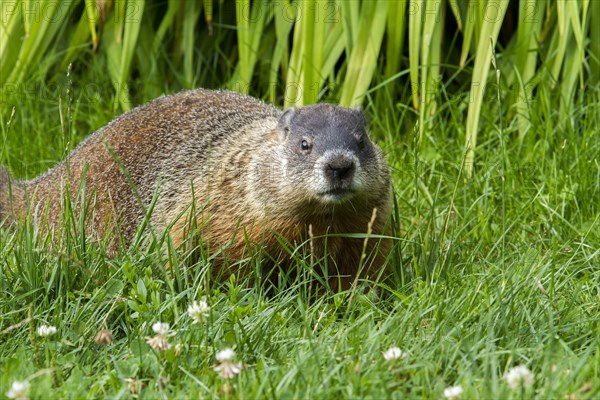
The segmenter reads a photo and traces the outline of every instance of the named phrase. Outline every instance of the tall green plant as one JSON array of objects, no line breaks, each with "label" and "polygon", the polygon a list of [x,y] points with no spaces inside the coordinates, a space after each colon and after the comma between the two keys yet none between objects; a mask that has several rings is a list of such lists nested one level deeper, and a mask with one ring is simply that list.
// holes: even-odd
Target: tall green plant
[{"label": "tall green plant", "polygon": [[362,6],[358,25],[356,42],[350,53],[348,61],[348,69],[341,92],[340,100],[340,104],[348,106],[359,105],[362,103],[363,97],[370,85],[374,74],[386,26],[388,1],[384,0],[379,1],[364,2]]},{"label": "tall green plant", "polygon": [[54,46],[56,37],[62,25],[66,23],[70,14],[77,2],[70,2],[58,3],[48,0],[29,2],[8,2],[2,4],[0,30],[0,87],[5,88],[9,86],[18,87],[23,84],[25,77],[36,67],[42,66],[47,67],[47,63],[39,63],[44,54],[56,59],[56,52],[48,54],[48,50]]},{"label": "tall green plant", "polygon": [[[118,104],[124,110],[129,110],[131,107],[131,102],[129,98],[129,91],[127,83],[131,72],[131,66],[135,53],[137,41],[141,26],[143,15],[144,1],[140,0],[123,0],[115,2],[115,18],[106,26],[107,32],[107,47],[106,52],[108,59],[108,70],[116,91]],[[117,102],[115,102],[115,109],[117,105]],[[113,33],[112,37],[109,33]]]},{"label": "tall green plant", "polygon": [[272,16],[265,0],[256,1],[252,3],[248,0],[238,0],[236,3],[236,27],[238,43],[239,62],[236,67],[232,81],[232,87],[244,93],[248,93],[258,55],[259,47],[265,25]]},{"label": "tall green plant", "polygon": [[498,1],[498,12],[495,19],[484,19],[481,23],[481,30],[478,35],[479,41],[475,57],[474,71],[471,82],[471,88],[472,98],[470,99],[466,124],[466,144],[465,167],[468,177],[472,174],[473,168],[477,135],[477,131],[486,83],[492,59],[492,55],[505,14],[508,4],[508,0]]},{"label": "tall green plant", "polygon": [[467,172],[471,174],[480,127],[479,121],[489,75],[492,44],[495,48],[502,76],[501,84],[513,90],[502,90],[508,116],[515,118],[519,140],[523,142],[529,133],[531,114],[539,89],[554,91],[562,100],[560,111],[567,116],[574,95],[588,84],[598,84],[600,76],[600,23],[599,1],[532,0],[510,3],[506,0],[485,0],[474,2],[459,0],[426,1],[346,0],[218,1],[169,1],[121,0],[107,1],[77,0],[59,3],[48,0],[3,2],[0,18],[0,103],[15,103],[13,94],[34,73],[42,77],[65,73],[68,64],[74,62],[74,73],[84,77],[86,63],[104,63],[115,94],[115,107],[126,111],[133,105],[132,94],[138,94],[134,82],[148,86],[142,99],[154,97],[168,90],[201,86],[226,87],[260,96],[268,96],[271,101],[288,106],[314,103],[327,97],[345,105],[360,105],[369,91],[385,86],[390,96],[399,103],[410,104],[418,116],[420,140],[433,134],[441,89],[452,90],[457,80],[471,82],[465,126]]}]

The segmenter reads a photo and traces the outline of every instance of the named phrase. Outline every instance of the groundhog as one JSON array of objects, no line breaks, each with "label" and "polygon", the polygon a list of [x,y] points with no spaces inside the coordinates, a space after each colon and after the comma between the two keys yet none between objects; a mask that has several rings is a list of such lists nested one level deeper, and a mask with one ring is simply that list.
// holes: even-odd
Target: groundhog
[{"label": "groundhog", "polygon": [[[148,214],[151,229],[168,232],[175,247],[184,243],[193,230],[197,244],[213,254],[220,254],[214,260],[227,260],[238,268],[244,263],[233,263],[249,256],[249,246],[264,252],[275,269],[292,264],[290,253],[299,255],[298,247],[304,246],[321,266],[334,288],[348,289],[358,278],[377,278],[391,247],[387,240],[372,239],[365,241],[365,233],[385,234],[390,212],[391,188],[389,170],[380,148],[368,138],[364,114],[360,110],[325,104],[279,110],[252,97],[233,92],[198,89],[158,98],[115,119],[80,143],[66,160],[38,178],[28,181],[11,180],[5,172],[0,172],[0,220],[15,221],[29,215],[37,223],[44,222],[51,233],[60,226],[67,187],[76,213],[81,213],[84,195],[87,206],[87,234],[98,238],[113,237],[111,249],[115,251],[119,243],[130,243]],[[212,271],[221,274],[219,264]]]}]

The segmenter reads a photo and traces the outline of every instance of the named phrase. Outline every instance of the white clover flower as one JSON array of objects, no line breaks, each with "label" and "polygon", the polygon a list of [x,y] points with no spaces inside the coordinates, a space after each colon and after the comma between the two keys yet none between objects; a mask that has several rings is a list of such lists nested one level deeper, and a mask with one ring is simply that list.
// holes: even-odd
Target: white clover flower
[{"label": "white clover flower", "polygon": [[244,366],[240,363],[235,363],[232,361],[236,353],[230,348],[226,348],[216,353],[216,358],[219,364],[213,368],[217,372],[224,378],[228,379],[233,377],[241,372]]},{"label": "white clover flower", "polygon": [[514,389],[518,388],[532,385],[534,377],[533,373],[524,365],[519,365],[509,370],[505,377],[506,380],[511,388]]},{"label": "white clover flower", "polygon": [[147,337],[145,338],[148,344],[154,349],[163,351],[168,350],[171,346],[167,339],[170,335],[171,336],[175,335],[175,332],[170,331],[170,325],[167,323],[157,322],[152,325],[152,329],[156,334],[153,338]]},{"label": "white clover flower", "polygon": [[243,367],[242,363],[233,363],[233,357],[235,357],[235,352],[231,348],[227,348],[217,352],[216,357],[219,364],[215,367],[215,371],[217,371],[222,377],[227,379],[232,378],[241,372],[244,367]]},{"label": "white clover flower", "polygon": [[188,314],[192,319],[194,323],[201,323],[205,321],[209,314],[210,310],[209,306],[205,300],[200,300],[199,302],[195,301],[188,308]]},{"label": "white clover flower", "polygon": [[226,348],[216,353],[216,359],[221,363],[225,362],[230,361],[234,358],[235,354],[235,352],[230,348]]},{"label": "white clover flower", "polygon": [[396,347],[390,347],[387,351],[383,353],[383,358],[384,356],[385,360],[389,360],[402,359],[407,357],[407,353],[403,352],[400,348]]},{"label": "white clover flower", "polygon": [[57,332],[57,328],[55,326],[41,325],[37,330],[37,334],[42,337],[50,336],[53,335]]},{"label": "white clover flower", "polygon": [[163,351],[168,350],[171,346],[171,345],[164,336],[158,335],[156,336],[151,338],[147,337],[146,338],[147,343],[153,348],[156,350],[160,350]]},{"label": "white clover flower", "polygon": [[26,381],[14,381],[10,389],[6,394],[7,397],[11,399],[23,400],[27,399],[27,394],[29,390],[30,386],[29,382],[25,380]]},{"label": "white clover flower", "polygon": [[153,331],[158,335],[166,337],[170,334],[170,325],[167,323],[157,322],[152,325],[152,327]]},{"label": "white clover flower", "polygon": [[444,389],[444,396],[449,399],[457,399],[463,392],[463,388],[460,386],[454,386]]},{"label": "white clover flower", "polygon": [[228,379],[233,377],[241,372],[243,368],[241,363],[233,363],[230,361],[225,361],[214,367],[214,370],[220,374],[224,378]]}]

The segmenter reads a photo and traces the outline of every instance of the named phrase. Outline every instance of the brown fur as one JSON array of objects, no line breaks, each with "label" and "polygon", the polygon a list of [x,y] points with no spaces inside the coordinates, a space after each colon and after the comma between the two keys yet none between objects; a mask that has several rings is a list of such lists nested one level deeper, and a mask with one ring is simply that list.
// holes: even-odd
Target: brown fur
[{"label": "brown fur", "polygon": [[[71,198],[75,198],[84,170],[87,199],[93,206],[93,214],[88,217],[88,227],[98,238],[108,234],[116,238],[117,226],[127,242],[132,240],[157,187],[159,196],[150,222],[153,228],[164,229],[172,222],[171,236],[176,245],[183,243],[189,235],[189,208],[193,199],[201,243],[214,253],[225,247],[223,257],[233,261],[247,254],[248,241],[264,250],[284,265],[290,261],[277,240],[278,234],[294,245],[311,242],[315,260],[323,258],[327,246],[332,283],[339,277],[343,288],[348,288],[357,276],[359,265],[369,266],[361,277],[375,277],[389,249],[388,241],[368,240],[368,253],[373,257],[361,262],[364,239],[341,237],[321,238],[327,234],[366,233],[375,207],[378,213],[372,224],[373,234],[382,234],[390,212],[390,185],[388,168],[379,149],[369,141],[370,156],[361,163],[361,188],[350,200],[333,204],[325,203],[317,198],[305,182],[313,165],[289,172],[297,166],[294,143],[286,142],[281,127],[282,112],[253,98],[228,91],[211,91],[202,89],[159,98],[117,118],[82,142],[65,161],[38,178],[24,182],[11,181],[0,171],[0,218],[21,219],[27,211],[38,218],[46,212],[51,230],[61,224],[61,199],[69,180]],[[358,116],[358,111],[329,106],[299,108],[297,114],[312,121],[311,112],[327,123],[332,121],[357,130],[359,123],[353,125],[346,121]],[[377,245],[381,245],[377,254],[372,254]],[[316,150],[320,139],[315,136]],[[312,229],[312,241],[307,233]],[[112,244],[114,251],[117,243],[115,239]]]}]

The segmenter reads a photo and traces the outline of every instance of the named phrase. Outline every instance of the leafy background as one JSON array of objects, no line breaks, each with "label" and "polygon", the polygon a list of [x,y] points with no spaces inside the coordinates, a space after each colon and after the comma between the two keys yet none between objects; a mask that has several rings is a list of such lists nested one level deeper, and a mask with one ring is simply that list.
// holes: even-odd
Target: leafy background
[{"label": "leafy background", "polygon": [[[165,93],[196,87],[228,88],[257,96],[284,107],[326,100],[349,106],[365,104],[365,97],[386,96],[418,117],[419,141],[426,135],[433,135],[438,116],[438,107],[445,102],[444,93],[462,91],[468,98],[460,135],[465,143],[467,173],[471,173],[482,105],[495,97],[496,78],[489,76],[494,50],[501,74],[499,81],[503,104],[517,129],[519,142],[531,135],[531,110],[541,93],[549,91],[558,98],[560,124],[568,123],[570,106],[588,84],[597,86],[600,73],[600,39],[600,26],[591,22],[600,20],[600,1],[487,0],[475,1],[288,1],[191,1],[147,2],[140,0],[109,0],[63,1],[47,0],[3,2],[0,36],[0,87],[4,104],[39,90],[49,98],[66,85],[63,78],[71,62],[79,96],[92,100],[108,96],[113,98],[113,109],[123,111]],[[109,79],[100,79],[87,73],[92,66],[101,69]],[[402,120],[406,132],[411,132],[416,119]],[[45,88],[33,87],[32,75],[42,79]]]}]

